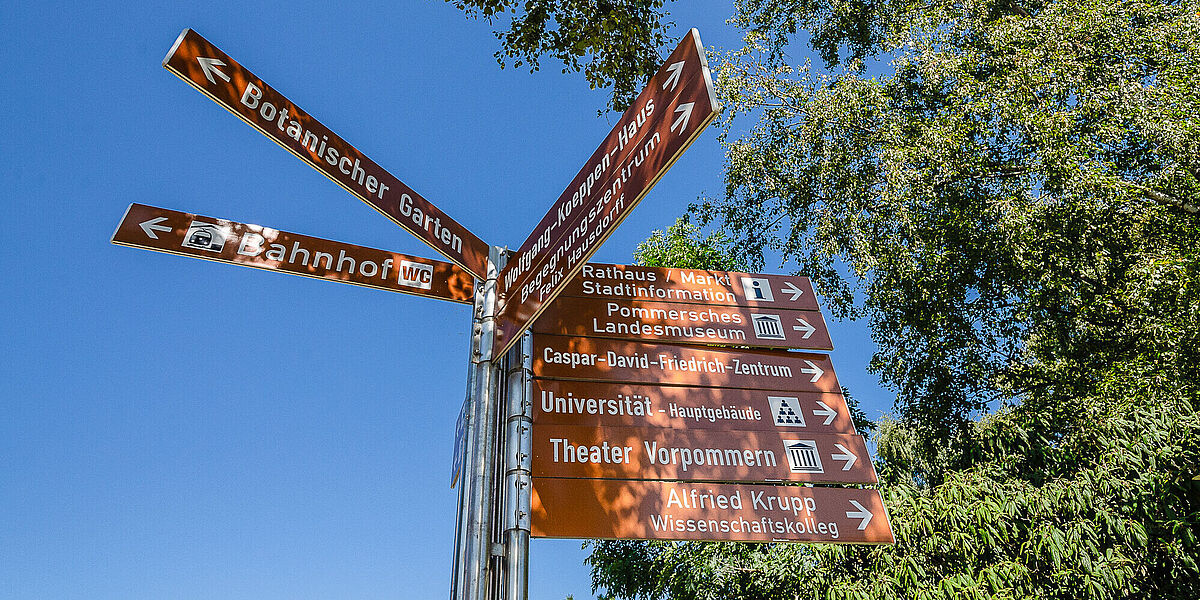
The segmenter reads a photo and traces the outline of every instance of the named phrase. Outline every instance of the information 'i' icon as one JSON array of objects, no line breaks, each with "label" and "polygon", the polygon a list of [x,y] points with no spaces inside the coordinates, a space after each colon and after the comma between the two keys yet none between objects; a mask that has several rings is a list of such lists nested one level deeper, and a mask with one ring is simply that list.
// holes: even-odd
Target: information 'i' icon
[{"label": "information 'i' icon", "polygon": [[744,277],[740,277],[741,282],[745,296],[748,300],[774,302],[773,292],[770,285],[770,281],[766,278]]}]

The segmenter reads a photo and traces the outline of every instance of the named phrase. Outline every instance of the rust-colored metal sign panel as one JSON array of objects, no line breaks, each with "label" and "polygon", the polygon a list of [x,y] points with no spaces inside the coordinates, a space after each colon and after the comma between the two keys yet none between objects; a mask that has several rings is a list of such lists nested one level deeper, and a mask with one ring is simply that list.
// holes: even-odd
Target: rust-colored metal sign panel
[{"label": "rust-colored metal sign panel", "polygon": [[880,493],[875,489],[767,485],[539,478],[533,478],[532,535],[536,537],[771,542],[796,542],[889,544],[895,541]]},{"label": "rust-colored metal sign panel", "polygon": [[113,236],[112,243],[345,283],[469,304],[473,302],[473,279],[469,273],[453,264],[251,225],[139,204],[131,204]]},{"label": "rust-colored metal sign panel", "polygon": [[485,278],[489,245],[476,236],[242,66],[226,54],[191,29],[184,29],[164,60],[163,66],[299,158],[481,280]]},{"label": "rust-colored metal sign panel", "polygon": [[538,424],[533,429],[532,475],[546,477],[753,482],[791,481],[814,483],[869,484],[878,481],[861,435],[757,431],[734,431],[648,428],[584,427]]},{"label": "rust-colored metal sign panel", "polygon": [[818,311],[819,307],[808,277],[718,271],[588,263],[580,271],[564,288],[560,295],[601,299],[621,299],[780,309],[807,310]]},{"label": "rust-colored metal sign panel", "polygon": [[718,107],[699,34],[694,28],[689,32],[572,181],[500,273],[498,284],[500,301],[494,347],[497,356],[509,347],[612,233],[717,113]]},{"label": "rust-colored metal sign panel", "polygon": [[815,311],[656,302],[620,299],[582,298],[560,296],[554,300],[533,325],[533,332],[539,333],[635,340],[679,342],[683,343],[822,350],[833,349],[822,313]]},{"label": "rust-colored metal sign panel", "polygon": [[828,355],[766,350],[739,350],[680,345],[652,344],[591,338],[535,334],[534,339],[533,371],[535,376],[545,378],[749,389],[836,393],[841,391]]},{"label": "rust-colored metal sign panel", "polygon": [[535,379],[532,384],[534,425],[566,425],[588,427],[627,427],[714,430],[768,431],[799,435],[814,433],[857,433],[841,392],[813,393],[609,383],[542,379]]}]

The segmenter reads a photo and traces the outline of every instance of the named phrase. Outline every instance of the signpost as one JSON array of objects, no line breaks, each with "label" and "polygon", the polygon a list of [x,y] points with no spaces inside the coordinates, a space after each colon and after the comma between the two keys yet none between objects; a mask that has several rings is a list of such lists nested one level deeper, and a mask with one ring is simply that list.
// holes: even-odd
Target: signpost
[{"label": "signpost", "polygon": [[498,354],[509,348],[617,227],[713,118],[718,106],[699,33],[692,28],[655,75],[514,255],[498,278],[500,299],[494,348]]},{"label": "signpost", "polygon": [[822,314],[817,311],[788,310],[641,301],[637,300],[559,297],[534,323],[533,332],[538,333],[653,341],[671,341],[699,344],[716,344],[825,350],[833,350]]},{"label": "signpost", "polygon": [[481,280],[485,278],[489,245],[480,239],[267,84],[222,51],[191,29],[184,29],[162,62],[164,67],[363,201]]},{"label": "signpost", "polygon": [[[879,492],[873,490],[765,485],[784,481],[827,484],[870,484],[878,481],[862,436],[856,434],[828,356],[780,349],[833,349],[808,278],[729,272],[586,264],[533,325],[533,510],[533,536],[638,539],[890,543],[894,540]],[[778,349],[750,350],[746,346]]]},{"label": "signpost", "polygon": [[112,238],[112,243],[470,304],[473,311],[468,390],[456,426],[450,483],[459,489],[451,595],[472,600],[526,598],[528,537],[891,543],[894,539],[878,490],[776,484],[781,482],[870,484],[878,481],[863,438],[857,434],[828,356],[779,349],[832,350],[831,339],[807,277],[585,263],[719,111],[699,34],[690,30],[516,253],[485,243],[199,35],[186,28],[163,60],[163,66],[454,262],[447,263],[140,204],[131,204]]},{"label": "signpost", "polygon": [[165,252],[220,262],[274,271],[469,304],[473,299],[474,281],[469,273],[453,264],[252,225],[134,203],[129,207],[112,238],[114,244]]},{"label": "signpost", "polygon": [[841,392],[813,393],[640,384],[534,379],[532,388],[533,420],[534,426],[551,425],[729,430],[748,431],[781,431],[823,433],[854,433],[855,429]]},{"label": "signpost", "polygon": [[699,304],[710,306],[735,306],[761,308],[820,311],[808,277],[704,270],[590,263],[584,265],[577,276],[564,287],[561,296],[610,300],[614,299]]},{"label": "signpost", "polygon": [[830,487],[776,486],[646,481],[583,480],[540,478],[533,480],[532,534],[541,537],[724,541],[773,541],[881,544],[894,543],[894,537],[878,490]]},{"label": "signpost", "polygon": [[534,335],[533,371],[536,376],[545,378],[749,389],[833,393],[841,392],[828,355],[762,350],[747,350],[692,346],[638,343],[592,338]]},{"label": "signpost", "polygon": [[539,424],[534,429],[532,475],[536,477],[691,480],[751,482],[795,481],[799,482],[868,484],[878,482],[861,435],[699,429],[584,427]]}]

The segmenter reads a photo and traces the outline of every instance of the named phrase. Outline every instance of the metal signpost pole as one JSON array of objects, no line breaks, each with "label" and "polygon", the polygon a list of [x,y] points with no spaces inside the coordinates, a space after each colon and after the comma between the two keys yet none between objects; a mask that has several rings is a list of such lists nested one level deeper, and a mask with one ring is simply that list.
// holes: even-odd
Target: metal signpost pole
[{"label": "metal signpost pole", "polygon": [[461,475],[458,512],[458,536],[455,555],[456,565],[452,579],[451,600],[481,600],[485,597],[487,568],[491,553],[491,528],[492,496],[490,492],[494,458],[495,395],[496,372],[492,360],[492,345],[496,299],[496,275],[503,262],[502,250],[492,247],[489,257],[487,277],[477,289],[476,295],[470,370],[468,376],[469,408],[467,412],[466,454]]},{"label": "metal signpost pole", "polygon": [[[474,473],[475,457],[473,438],[476,427],[473,411],[476,404],[474,395],[476,366],[470,359],[468,363],[467,390],[465,404],[460,415],[464,422],[463,429],[462,447],[455,450],[461,463],[454,479],[458,488],[454,552],[451,579],[451,599],[459,598],[460,589],[464,583],[467,564],[466,550],[467,546],[466,530],[470,517],[469,507],[472,493],[471,483],[467,473]],[[470,353],[471,359],[478,354],[480,346],[480,330],[477,310],[472,322],[473,332]]]},{"label": "metal signpost pole", "polygon": [[523,340],[509,353],[508,378],[508,396],[506,404],[507,434],[504,471],[505,475],[504,523],[505,565],[504,600],[526,600],[528,593],[528,558],[532,485],[531,475],[532,437],[532,334],[526,333]]},{"label": "metal signpost pole", "polygon": [[505,413],[507,408],[509,366],[514,360],[510,351],[502,356],[496,356],[492,364],[493,390],[487,425],[489,434],[487,482],[486,493],[489,518],[487,536],[483,543],[488,552],[483,570],[484,580],[477,600],[491,600],[502,599],[505,587],[504,540],[505,520],[504,472],[506,461],[506,446],[507,442]]}]

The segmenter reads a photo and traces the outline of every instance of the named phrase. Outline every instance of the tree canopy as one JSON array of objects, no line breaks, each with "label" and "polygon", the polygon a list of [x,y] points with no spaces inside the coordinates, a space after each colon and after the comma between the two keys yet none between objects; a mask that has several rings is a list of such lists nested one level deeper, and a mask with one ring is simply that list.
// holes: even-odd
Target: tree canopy
[{"label": "tree canopy", "polygon": [[446,0],[473,17],[507,25],[507,29],[495,32],[503,47],[495,55],[502,66],[528,67],[534,71],[539,70],[542,56],[554,57],[562,63],[564,72],[581,70],[592,88],[612,86],[611,109],[624,108],[634,99],[646,80],[656,72],[660,63],[658,51],[666,40],[665,34],[669,26],[663,0],[548,0],[537,2],[521,2],[517,0]]},{"label": "tree canopy", "polygon": [[[870,367],[896,393],[895,414],[876,430],[877,466],[898,542],[891,547],[597,541],[589,559],[596,588],[624,598],[1197,598],[1200,590],[1200,214],[1200,2],[1156,0],[919,0],[737,0],[732,22],[745,31],[744,45],[715,57],[727,161],[725,194],[697,201],[692,216],[700,225],[717,225],[716,238],[685,229],[652,237],[640,251],[643,259],[758,268],[772,264],[809,276],[834,316],[867,319],[878,347]],[[662,31],[661,2],[641,2],[636,18],[650,31]],[[548,3],[539,6],[595,6],[605,3]],[[815,52],[815,61],[800,59],[806,44]]]},{"label": "tree canopy", "polygon": [[[899,392],[898,405],[905,417],[920,415],[921,427],[943,439],[987,407],[1045,391],[1054,403],[1088,389],[1090,383],[1069,372],[1128,358],[1142,344],[1146,315],[1139,311],[1114,318],[1132,297],[1147,293],[1181,307],[1194,306],[1195,293],[1156,278],[1188,263],[1200,202],[1200,42],[1196,4],[1065,1],[1026,7],[1010,3],[899,2],[882,5],[812,4],[784,11],[773,2],[741,1],[736,21],[748,29],[747,46],[730,54],[720,67],[719,83],[729,107],[727,195],[697,207],[703,218],[719,220],[754,265],[773,252],[815,279],[837,315],[868,315],[880,349],[873,366]],[[823,71],[789,61],[786,49],[801,26],[812,30],[812,43],[834,70]],[[744,116],[755,120],[748,133],[734,139],[735,124]],[[1163,347],[1165,360],[1178,361],[1182,355]],[[1160,280],[1164,289],[1143,289]]]}]

